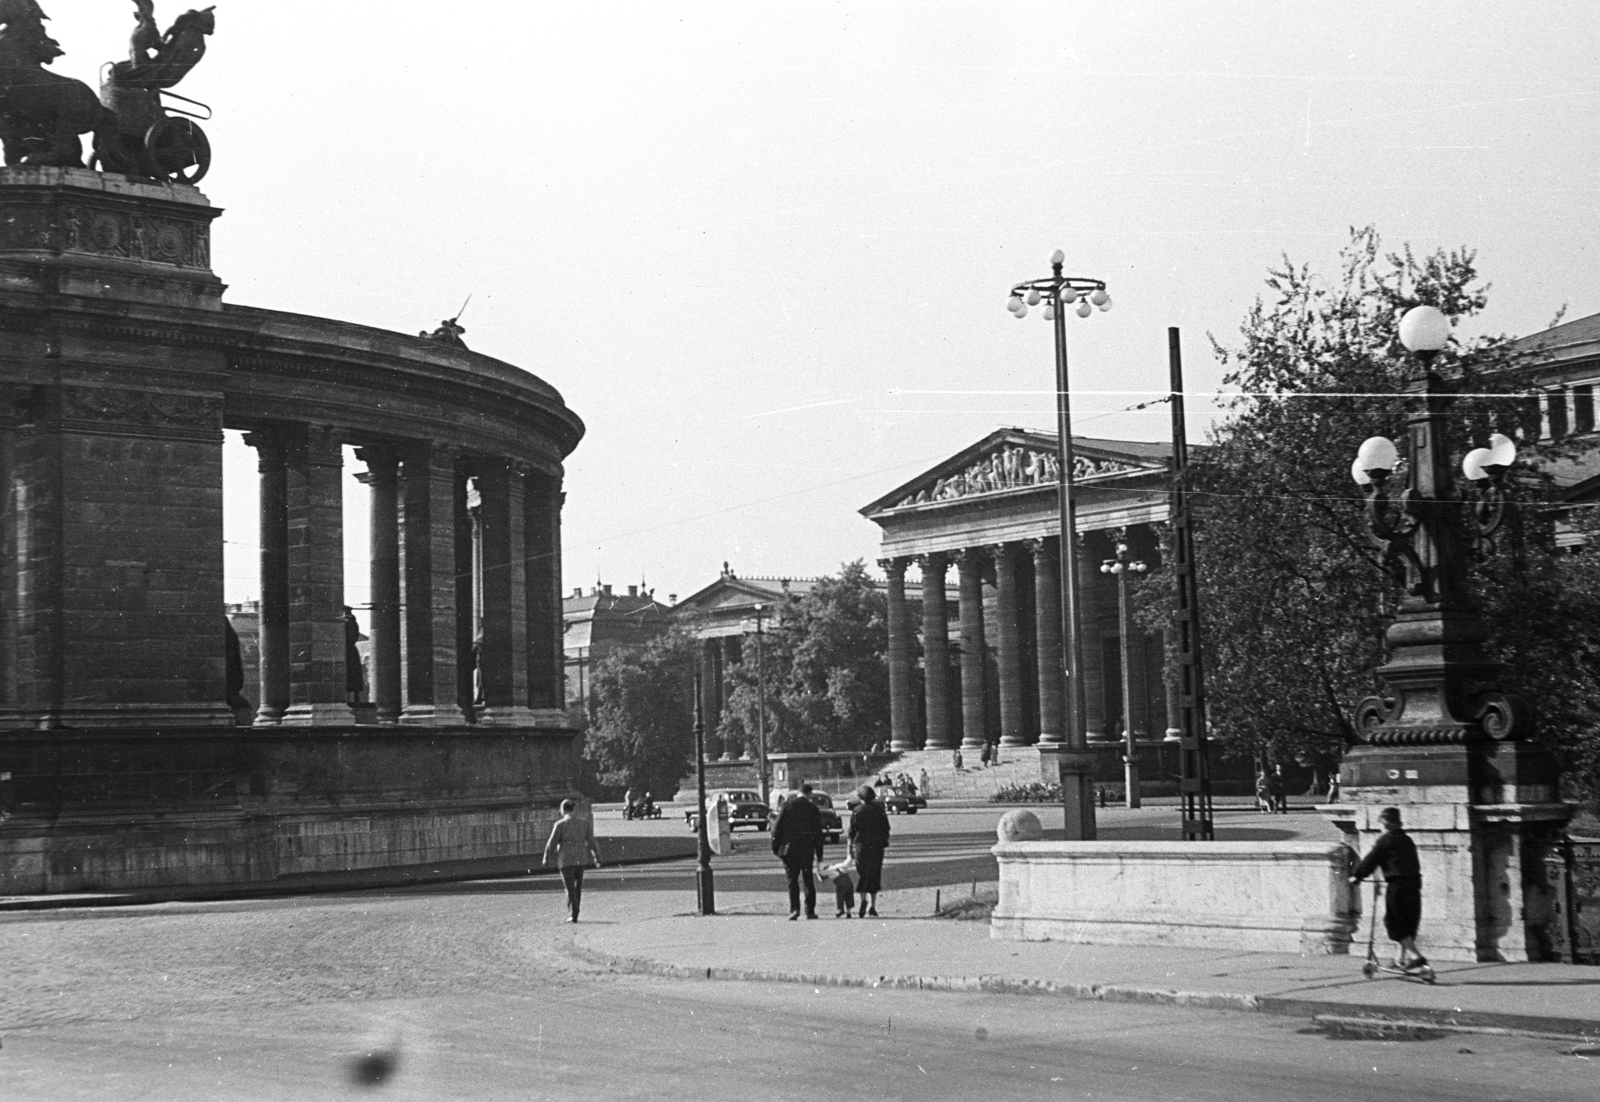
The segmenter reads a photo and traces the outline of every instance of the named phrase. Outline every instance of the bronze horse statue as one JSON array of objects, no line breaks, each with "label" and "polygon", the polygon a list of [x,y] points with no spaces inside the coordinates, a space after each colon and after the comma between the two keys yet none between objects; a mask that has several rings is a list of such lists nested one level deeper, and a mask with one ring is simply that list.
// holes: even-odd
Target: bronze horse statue
[{"label": "bronze horse statue", "polygon": [[209,143],[188,112],[178,108],[179,118],[169,116],[160,95],[181,81],[206,53],[206,37],[215,32],[214,9],[190,10],[177,18],[164,36],[159,33],[154,19],[153,0],[136,0],[136,25],[130,41],[129,59],[111,65],[102,80],[101,100],[115,114],[115,126],[108,131],[97,131],[95,153],[101,168],[134,176],[180,179],[194,184],[206,173],[210,158]]},{"label": "bronze horse statue", "polygon": [[83,167],[83,146],[79,135],[92,132],[98,136],[115,132],[116,117],[85,83],[44,69],[65,51],[44,29],[46,17],[35,0],[0,0],[0,107],[0,135],[6,164]]}]

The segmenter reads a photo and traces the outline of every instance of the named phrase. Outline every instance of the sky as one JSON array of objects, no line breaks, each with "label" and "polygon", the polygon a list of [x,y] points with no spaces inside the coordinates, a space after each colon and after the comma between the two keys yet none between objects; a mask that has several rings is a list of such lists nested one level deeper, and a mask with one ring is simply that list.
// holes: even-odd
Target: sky
[{"label": "sky", "polygon": [[[1077,434],[1149,441],[1169,436],[1167,409],[1125,410],[1166,388],[1166,327],[1183,332],[1191,429],[1199,439],[1218,376],[1207,334],[1228,343],[1282,256],[1328,271],[1351,226],[1374,225],[1392,246],[1473,248],[1493,293],[1479,330],[1519,334],[1599,311],[1600,3],[1214,0],[1103,3],[631,2],[220,0],[209,54],[177,91],[210,104],[214,168],[200,187],[225,213],[214,229],[213,264],[233,301],[416,333],[461,308],[470,347],[540,375],[588,425],[566,467],[565,586],[640,584],[683,597],[714,581],[724,561],[743,576],[815,576],[876,553],[877,531],[858,509],[999,426],[1053,427],[1050,327],[1003,309],[1012,283],[1048,274],[1050,252],[1064,249],[1069,273],[1106,280],[1115,309],[1068,325]],[[41,0],[65,53],[54,69],[93,82],[100,64],[126,54],[130,0]],[[228,448],[228,599],[255,597],[253,460],[235,439]],[[347,497],[348,595],[365,602],[363,491],[352,480]],[[163,27],[183,9],[158,1]]]}]

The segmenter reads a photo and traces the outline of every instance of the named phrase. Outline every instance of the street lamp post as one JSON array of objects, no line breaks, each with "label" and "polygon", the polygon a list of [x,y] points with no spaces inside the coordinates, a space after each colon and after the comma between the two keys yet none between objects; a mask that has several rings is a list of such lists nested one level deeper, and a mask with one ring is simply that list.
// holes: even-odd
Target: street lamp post
[{"label": "street lamp post", "polygon": [[1385,437],[1370,437],[1360,447],[1350,473],[1364,493],[1368,528],[1404,593],[1399,614],[1387,633],[1391,661],[1378,672],[1394,696],[1367,698],[1357,709],[1357,726],[1377,745],[1474,743],[1484,734],[1503,741],[1530,718],[1523,703],[1489,687],[1501,667],[1481,649],[1489,631],[1468,591],[1467,555],[1487,553],[1505,518],[1503,477],[1517,456],[1513,441],[1495,432],[1487,447],[1473,450],[1463,459],[1463,471],[1473,488],[1471,498],[1460,495],[1453,484],[1447,452],[1445,427],[1447,394],[1432,365],[1450,337],[1450,320],[1433,306],[1418,306],[1407,312],[1400,324],[1400,340],[1423,367],[1416,391],[1419,408],[1409,421],[1405,459],[1407,485],[1396,501],[1388,492],[1389,476],[1402,462],[1400,447]]},{"label": "street lamp post", "polygon": [[763,624],[764,604],[758,603],[754,608],[756,619],[756,655],[758,690],[758,715],[757,719],[759,790],[763,805],[770,807],[766,733],[766,703],[764,673],[764,643]]},{"label": "street lamp post", "polygon": [[706,806],[705,737],[702,704],[702,684],[701,675],[697,669],[693,679],[694,695],[694,729],[698,791],[697,838],[697,861],[696,882],[699,913],[703,916],[715,915],[716,911]]},{"label": "street lamp post", "polygon": [[1140,772],[1133,719],[1133,695],[1131,665],[1132,622],[1130,617],[1128,584],[1129,576],[1146,573],[1149,567],[1143,561],[1131,559],[1129,546],[1124,538],[1118,538],[1115,547],[1115,558],[1102,561],[1101,572],[1115,576],[1117,582],[1121,669],[1121,684],[1124,737],[1125,772],[1125,806],[1129,809],[1140,808]]},{"label": "street lamp post", "polygon": [[1088,748],[1084,722],[1086,703],[1083,685],[1074,493],[1074,451],[1071,435],[1068,361],[1064,315],[1068,307],[1075,305],[1078,317],[1089,317],[1095,309],[1108,310],[1112,305],[1104,281],[1063,275],[1064,253],[1058,249],[1051,256],[1052,274],[1047,278],[1023,282],[1013,286],[1007,309],[1019,319],[1027,315],[1029,307],[1043,303],[1043,318],[1053,322],[1055,350],[1059,549],[1059,584],[1062,594],[1062,628],[1066,722],[1060,768],[1065,816],[1065,835],[1068,840],[1094,840],[1096,833],[1093,787],[1093,757]]}]

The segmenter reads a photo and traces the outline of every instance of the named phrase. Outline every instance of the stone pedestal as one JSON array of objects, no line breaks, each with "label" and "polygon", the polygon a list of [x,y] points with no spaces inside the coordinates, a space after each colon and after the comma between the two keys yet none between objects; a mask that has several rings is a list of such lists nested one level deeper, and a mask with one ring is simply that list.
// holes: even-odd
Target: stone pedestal
[{"label": "stone pedestal", "polygon": [[1423,876],[1423,917],[1418,942],[1423,954],[1438,960],[1491,961],[1535,961],[1556,959],[1555,900],[1544,874],[1544,855],[1556,844],[1575,808],[1556,799],[1557,765],[1549,752],[1526,743],[1489,742],[1430,746],[1362,746],[1348,752],[1341,769],[1341,802],[1318,809],[1345,834],[1347,841],[1365,854],[1383,831],[1378,818],[1383,807],[1398,807],[1405,828],[1417,845]]}]

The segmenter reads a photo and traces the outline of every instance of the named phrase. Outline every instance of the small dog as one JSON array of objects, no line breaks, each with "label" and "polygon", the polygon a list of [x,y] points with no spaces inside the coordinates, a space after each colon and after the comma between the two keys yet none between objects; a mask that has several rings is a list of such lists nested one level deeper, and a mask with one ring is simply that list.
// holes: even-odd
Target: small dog
[{"label": "small dog", "polygon": [[837,910],[836,917],[850,918],[855,904],[854,882],[851,874],[856,870],[853,861],[847,861],[821,869],[821,876],[826,881],[832,881],[835,889]]}]

